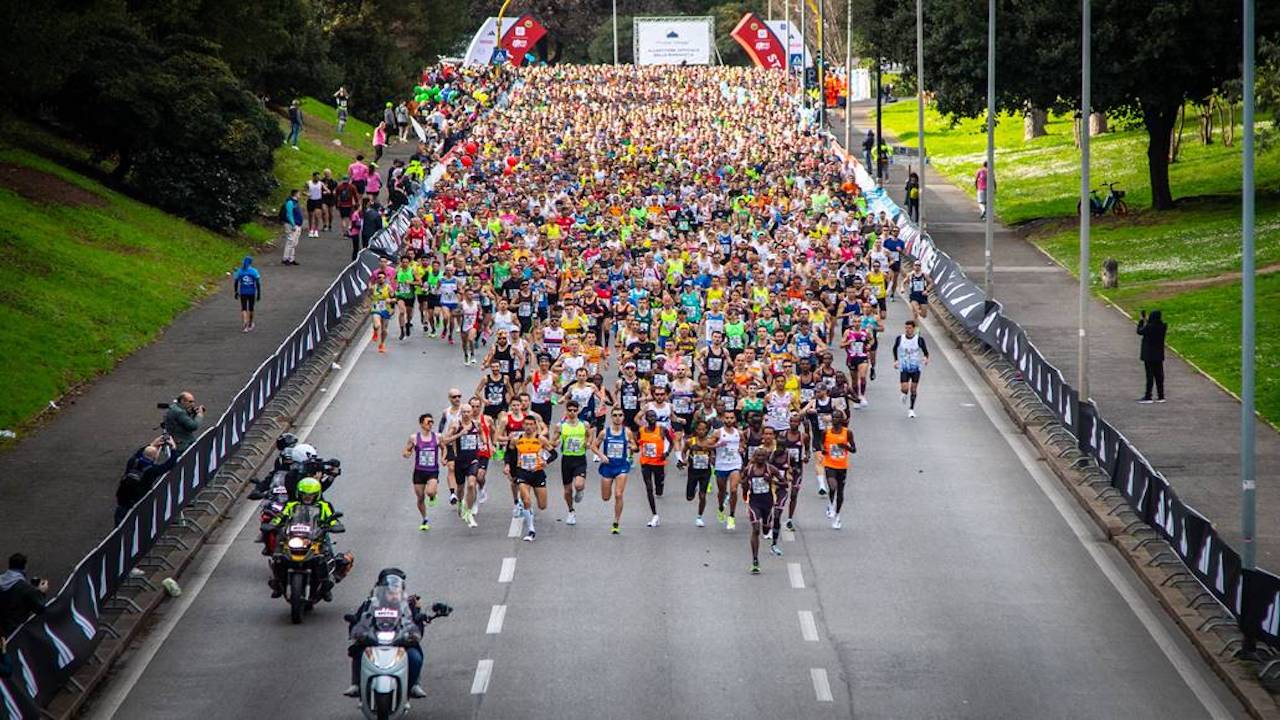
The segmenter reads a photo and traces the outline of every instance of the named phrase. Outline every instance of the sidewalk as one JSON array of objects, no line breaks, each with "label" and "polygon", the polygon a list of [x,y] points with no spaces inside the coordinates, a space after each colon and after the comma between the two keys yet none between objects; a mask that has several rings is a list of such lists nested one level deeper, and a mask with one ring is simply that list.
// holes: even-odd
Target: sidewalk
[{"label": "sidewalk", "polygon": [[[1090,304],[1090,393],[1103,416],[1135,445],[1169,480],[1183,501],[1207,517],[1238,552],[1241,548],[1240,523],[1240,402],[1171,351],[1166,359],[1167,404],[1140,405],[1134,401],[1142,395],[1144,378],[1134,321],[1095,296]],[[1077,370],[1078,280],[1014,230],[997,224],[993,245],[993,296],[1003,304],[1005,315],[1019,322],[1047,360],[1057,366],[1073,386]],[[931,168],[927,171],[923,209],[927,230],[937,245],[961,264],[970,278],[982,284],[985,232],[975,201]],[[1280,467],[1280,434],[1264,423],[1258,423],[1257,565],[1261,568],[1280,573],[1280,489],[1268,481]],[[862,137],[873,124],[874,102],[854,103],[851,143],[860,158]],[[902,205],[908,163],[893,164],[884,186],[895,201]],[[828,113],[834,136],[843,139],[843,111]],[[895,139],[886,131],[885,140],[892,143]]]},{"label": "sidewalk", "polygon": [[[163,412],[155,407],[188,389],[206,409],[206,426],[212,424],[262,361],[270,355],[303,318],[350,259],[350,241],[342,236],[335,216],[335,230],[313,239],[302,236],[297,253],[299,266],[282,266],[280,241],[256,255],[254,263],[263,277],[263,299],[257,308],[255,332],[242,334],[238,302],[232,299],[230,277],[219,281],[217,294],[196,303],[173,322],[156,341],[124,360],[109,374],[92,383],[82,394],[65,397],[54,420],[0,455],[0,557],[21,551],[30,557],[32,573],[49,579],[55,591],[69,571],[111,530],[116,488],[126,460],[136,449],[155,437]],[[394,158],[408,158],[413,144],[390,145],[380,165],[385,169]]]}]

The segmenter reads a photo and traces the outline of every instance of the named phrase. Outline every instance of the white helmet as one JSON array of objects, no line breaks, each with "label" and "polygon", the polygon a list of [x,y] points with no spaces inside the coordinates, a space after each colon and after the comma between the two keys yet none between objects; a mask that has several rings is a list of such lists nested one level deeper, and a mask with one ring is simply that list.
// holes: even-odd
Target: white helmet
[{"label": "white helmet", "polygon": [[307,460],[318,456],[317,452],[313,446],[304,443],[300,443],[288,449],[284,452],[284,457],[294,463],[301,463]]}]

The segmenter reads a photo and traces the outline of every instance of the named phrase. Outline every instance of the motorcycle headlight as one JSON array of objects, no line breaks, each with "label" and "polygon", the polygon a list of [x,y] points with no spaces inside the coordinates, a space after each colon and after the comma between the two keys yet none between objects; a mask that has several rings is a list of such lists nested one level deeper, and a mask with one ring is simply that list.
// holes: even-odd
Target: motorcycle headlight
[{"label": "motorcycle headlight", "polygon": [[308,542],[305,538],[293,537],[288,540],[287,546],[288,545],[289,550],[301,552],[307,550]]},{"label": "motorcycle headlight", "polygon": [[381,644],[388,644],[394,641],[396,635],[396,631],[377,631],[375,634],[377,641]]}]

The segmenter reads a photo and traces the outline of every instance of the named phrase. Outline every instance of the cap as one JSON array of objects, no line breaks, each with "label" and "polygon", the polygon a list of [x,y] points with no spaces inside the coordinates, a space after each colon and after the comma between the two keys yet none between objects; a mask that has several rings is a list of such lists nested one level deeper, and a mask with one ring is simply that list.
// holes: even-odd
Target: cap
[{"label": "cap", "polygon": [[633,369],[637,367],[636,363],[633,361],[629,361],[624,364],[623,368],[633,368]]}]

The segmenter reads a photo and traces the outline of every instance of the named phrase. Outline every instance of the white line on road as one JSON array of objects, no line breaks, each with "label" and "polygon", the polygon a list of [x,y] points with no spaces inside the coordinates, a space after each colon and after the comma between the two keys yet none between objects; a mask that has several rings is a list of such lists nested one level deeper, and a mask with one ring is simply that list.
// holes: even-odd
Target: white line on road
[{"label": "white line on road", "polygon": [[501,632],[507,608],[507,605],[493,605],[486,630],[486,634],[497,634]]},{"label": "white line on road", "polygon": [[822,668],[811,668],[810,673],[817,700],[820,702],[833,702],[833,698],[826,670]]},{"label": "white line on road", "polygon": [[[1050,474],[1037,459],[1037,454],[1027,437],[1014,426],[1011,420],[991,395],[991,391],[977,376],[977,370],[948,342],[938,342],[938,346],[985,414],[1013,451],[1027,471],[1066,523],[1086,551],[1150,635],[1182,679],[1214,720],[1232,718],[1231,714],[1209,685],[1198,665],[1175,641],[1169,629],[1156,617],[1136,585],[1136,580],[1120,567],[1118,560],[1107,552],[1111,546],[1096,538],[1096,527],[1082,517],[1082,510],[1068,497],[1060,482]],[[930,319],[925,322],[935,336],[941,337],[936,320]]]},{"label": "white line on road", "polygon": [[[147,670],[157,653],[194,603],[226,554],[251,520],[259,517],[257,502],[242,502],[240,509],[216,532],[216,540],[208,542],[182,577],[183,594],[171,602],[172,606],[161,611],[158,624],[136,651],[137,657],[128,657],[118,678],[104,689],[102,696],[88,716],[92,720],[102,720],[113,718]],[[302,443],[334,400],[371,341],[371,336],[362,325],[358,335],[364,338],[348,350],[340,371],[335,375],[326,392],[294,433]]]},{"label": "white line on road", "polygon": [[503,559],[502,565],[498,581],[501,583],[508,583],[513,580],[516,564],[516,557],[508,557]]},{"label": "white line on road", "polygon": [[478,663],[472,685],[471,690],[471,694],[483,694],[487,691],[492,673],[493,659],[480,659]]},{"label": "white line on road", "polygon": [[507,538],[514,538],[519,537],[521,529],[522,521],[520,518],[512,518],[510,523]]},{"label": "white line on road", "polygon": [[790,562],[787,565],[790,584],[793,589],[805,589],[805,584],[800,563]]},{"label": "white line on road", "polygon": [[812,611],[803,610],[798,612],[803,639],[808,642],[819,642],[819,637],[815,619]]}]

